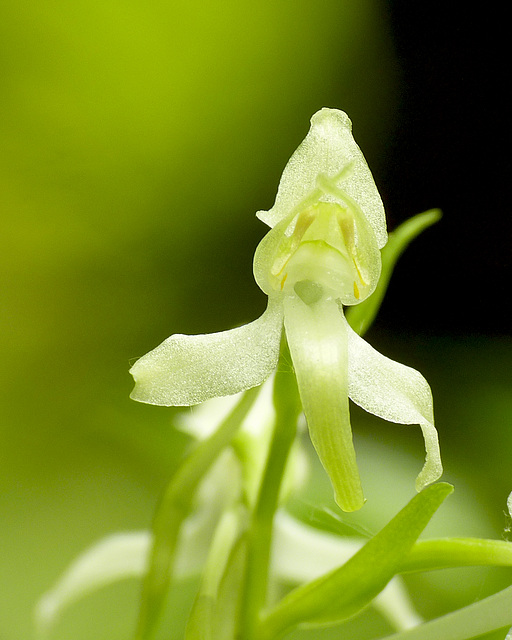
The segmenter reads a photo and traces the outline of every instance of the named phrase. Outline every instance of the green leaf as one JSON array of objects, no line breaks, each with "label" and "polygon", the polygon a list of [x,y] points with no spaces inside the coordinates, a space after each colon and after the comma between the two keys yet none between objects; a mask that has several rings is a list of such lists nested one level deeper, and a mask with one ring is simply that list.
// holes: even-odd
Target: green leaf
[{"label": "green leaf", "polygon": [[254,402],[260,388],[254,388],[245,392],[240,401],[216,431],[208,438],[200,442],[192,452],[183,462],[168,486],[161,503],[156,513],[153,526],[153,544],[151,552],[149,569],[143,584],[140,612],[136,638],[140,640],[150,638],[156,626],[167,592],[173,569],[179,532],[182,524],[191,511],[195,492],[201,480],[220,453],[230,441]]},{"label": "green leaf", "polygon": [[363,335],[372,324],[380,308],[396,263],[399,258],[411,241],[417,237],[421,232],[439,220],[441,216],[440,210],[432,209],[410,218],[389,234],[388,241],[381,252],[382,268],[380,279],[375,290],[371,296],[359,304],[346,309],[346,318],[350,325],[359,335]]},{"label": "green leaf", "polygon": [[427,488],[413,498],[403,510],[343,566],[304,586],[296,589],[286,596],[262,621],[258,635],[259,640],[275,640],[294,627],[301,625],[312,626],[331,623],[345,619],[355,614],[371,602],[397,572],[404,558],[443,501],[452,492],[453,487],[445,483],[438,483]]},{"label": "green leaf", "polygon": [[382,640],[469,640],[483,634],[502,629],[512,623],[512,586],[480,601],[414,628],[410,630],[388,636]]}]

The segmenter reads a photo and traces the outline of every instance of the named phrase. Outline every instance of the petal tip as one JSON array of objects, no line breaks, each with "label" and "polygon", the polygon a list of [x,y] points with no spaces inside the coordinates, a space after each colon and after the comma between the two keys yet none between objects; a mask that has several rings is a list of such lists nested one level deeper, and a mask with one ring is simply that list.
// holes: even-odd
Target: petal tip
[{"label": "petal tip", "polygon": [[418,493],[424,489],[428,486],[436,482],[441,477],[443,473],[443,469],[442,465],[440,461],[436,461],[436,462],[428,467],[425,466],[417,477],[415,483],[415,488]]},{"label": "petal tip", "polygon": [[310,121],[312,126],[320,126],[328,124],[340,125],[350,130],[352,129],[352,122],[347,114],[343,111],[338,109],[323,107],[312,116]]}]

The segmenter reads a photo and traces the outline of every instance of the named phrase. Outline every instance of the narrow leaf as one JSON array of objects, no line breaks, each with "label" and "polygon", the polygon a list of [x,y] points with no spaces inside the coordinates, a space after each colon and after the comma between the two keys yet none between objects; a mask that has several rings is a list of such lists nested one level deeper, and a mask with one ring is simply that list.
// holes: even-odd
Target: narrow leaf
[{"label": "narrow leaf", "polygon": [[450,484],[438,483],[427,488],[412,499],[402,511],[343,566],[312,582],[291,592],[263,619],[258,637],[262,640],[274,640],[297,625],[306,625],[325,624],[342,620],[352,616],[366,606],[385,586],[397,572],[405,556],[440,505],[453,489]]}]

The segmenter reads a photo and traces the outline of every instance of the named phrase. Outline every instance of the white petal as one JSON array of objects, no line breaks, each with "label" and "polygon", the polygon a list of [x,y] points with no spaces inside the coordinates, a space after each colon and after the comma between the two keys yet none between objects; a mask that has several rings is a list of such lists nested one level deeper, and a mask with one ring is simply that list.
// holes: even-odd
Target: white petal
[{"label": "white petal", "polygon": [[[215,398],[206,401],[194,407],[188,412],[181,413],[176,417],[175,424],[179,429],[201,440],[206,438],[214,432],[239,401],[242,393],[231,396]],[[272,400],[273,384],[273,375],[262,386],[256,400],[241,425],[241,430],[255,437],[260,437],[268,426],[273,423],[275,411]]]},{"label": "white petal", "polygon": [[[309,133],[290,159],[283,172],[274,206],[268,211],[258,211],[257,216],[271,227],[291,214],[296,207],[317,192],[316,200],[321,193],[317,186],[317,176],[324,175],[331,179],[339,175],[341,179],[335,181],[336,186],[340,187],[357,203],[373,229],[380,249],[386,242],[387,238],[384,208],[370,171],[360,149],[353,139],[351,121],[345,113],[339,110],[323,108],[311,118],[311,127]],[[343,169],[348,169],[342,177]]]},{"label": "white petal", "polygon": [[272,557],[272,570],[276,577],[289,582],[300,584],[311,581],[343,564],[361,548],[362,544],[360,539],[352,538],[344,538],[331,534],[325,533],[303,524],[281,510],[276,513]]},{"label": "white petal", "polygon": [[136,385],[131,395],[132,399],[152,404],[168,406],[186,406],[200,403],[210,398],[231,395],[260,384],[268,378],[277,365],[282,327],[282,307],[280,297],[270,298],[267,309],[259,319],[246,325],[224,332],[190,336],[178,334],[173,335],[156,348],[138,360],[130,371],[135,380]]},{"label": "white petal", "polygon": [[349,397],[357,404],[370,413],[389,421],[402,424],[420,424],[425,441],[426,457],[425,464],[416,481],[416,487],[418,491],[439,478],[442,473],[442,469],[437,432],[434,425],[432,396],[430,388],[423,376],[416,370],[396,362],[380,354],[349,327]]},{"label": "white petal", "polygon": [[43,596],[38,603],[36,609],[36,624],[40,635],[44,637],[55,623],[64,609],[85,596],[107,585],[122,579],[142,576],[146,568],[147,561],[150,544],[150,534],[146,531],[121,533],[107,537],[86,551],[75,560],[64,573],[54,588]]},{"label": "white petal", "polygon": [[[342,565],[360,549],[363,543],[361,539],[338,536],[315,529],[300,522],[280,509],[276,515],[272,555],[272,568],[275,578],[298,584],[302,584],[316,579]],[[375,599],[372,604],[390,621],[397,630],[407,629],[417,625],[422,621],[414,609],[402,581],[395,577]]]}]

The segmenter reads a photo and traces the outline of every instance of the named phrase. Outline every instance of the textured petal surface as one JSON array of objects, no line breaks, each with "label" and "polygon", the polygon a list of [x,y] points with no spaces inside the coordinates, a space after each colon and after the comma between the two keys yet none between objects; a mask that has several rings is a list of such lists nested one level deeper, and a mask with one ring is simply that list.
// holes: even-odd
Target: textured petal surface
[{"label": "textured petal surface", "polygon": [[425,464],[416,481],[416,487],[418,491],[439,478],[442,473],[442,469],[437,432],[434,425],[432,396],[430,388],[423,376],[416,370],[396,362],[380,354],[348,326],[349,362],[349,397],[357,404],[370,413],[389,421],[402,424],[420,424],[425,441],[426,457]]},{"label": "textured petal surface", "polygon": [[256,321],[228,331],[204,335],[173,335],[152,351],[138,360],[130,371],[137,383],[130,397],[140,402],[168,406],[186,406],[200,403],[210,398],[231,395],[260,384],[268,378],[277,365],[282,327],[282,305],[279,297],[270,298],[266,312]]},{"label": "textured petal surface", "polygon": [[[339,110],[323,108],[312,117],[310,130],[305,139],[292,156],[283,172],[274,206],[268,211],[258,211],[257,216],[271,227],[290,215],[298,205],[312,198],[317,200],[321,193],[317,186],[317,176],[326,175],[329,179],[340,175],[340,180],[334,183],[341,188],[359,205],[375,234],[379,247],[385,246],[387,238],[384,208],[371,173],[360,149],[353,139],[351,121],[345,113]],[[347,170],[342,177],[343,170]]]},{"label": "textured petal surface", "polygon": [[336,301],[325,298],[308,306],[297,296],[286,296],[284,304],[286,333],[296,375],[298,387],[312,442],[334,488],[336,502],[344,511],[353,511],[363,507],[364,501],[352,439],[349,411],[347,380],[348,369],[347,356],[347,336],[346,323],[339,311]]}]

